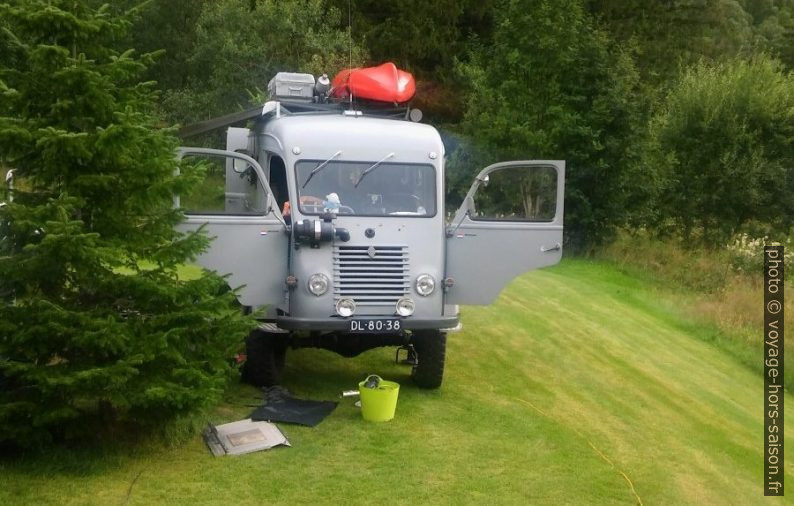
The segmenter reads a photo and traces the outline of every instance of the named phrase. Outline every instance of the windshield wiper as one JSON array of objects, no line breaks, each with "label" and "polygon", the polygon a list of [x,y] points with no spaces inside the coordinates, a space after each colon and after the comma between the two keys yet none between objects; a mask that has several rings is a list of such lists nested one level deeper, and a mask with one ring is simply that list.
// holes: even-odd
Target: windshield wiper
[{"label": "windshield wiper", "polygon": [[328,159],[317,166],[312,171],[309,175],[306,180],[303,184],[301,188],[305,188],[305,187],[316,173],[320,171],[323,168],[336,157],[342,154],[342,150],[338,151]]},{"label": "windshield wiper", "polygon": [[354,186],[357,188],[366,175],[372,171],[385,161],[395,156],[394,152],[387,155],[382,159],[375,163],[371,166],[365,170],[364,170]]}]

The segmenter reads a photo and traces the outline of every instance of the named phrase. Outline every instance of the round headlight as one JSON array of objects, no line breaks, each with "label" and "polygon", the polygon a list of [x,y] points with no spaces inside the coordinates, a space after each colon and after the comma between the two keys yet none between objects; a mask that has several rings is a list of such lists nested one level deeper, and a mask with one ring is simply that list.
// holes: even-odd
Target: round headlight
[{"label": "round headlight", "polygon": [[422,296],[428,296],[434,291],[435,287],[435,280],[431,275],[427,274],[422,274],[417,277],[415,287],[418,294]]},{"label": "round headlight", "polygon": [[315,273],[309,277],[308,284],[308,288],[310,292],[316,296],[319,296],[327,292],[329,287],[329,281],[328,277],[323,274],[319,273]]},{"label": "round headlight", "polygon": [[413,314],[415,309],[415,304],[413,300],[407,297],[398,300],[396,307],[396,311],[399,316],[407,317]]},{"label": "round headlight", "polygon": [[356,306],[354,300],[348,298],[344,298],[339,300],[336,304],[336,311],[339,316],[346,317],[352,316],[354,314]]}]

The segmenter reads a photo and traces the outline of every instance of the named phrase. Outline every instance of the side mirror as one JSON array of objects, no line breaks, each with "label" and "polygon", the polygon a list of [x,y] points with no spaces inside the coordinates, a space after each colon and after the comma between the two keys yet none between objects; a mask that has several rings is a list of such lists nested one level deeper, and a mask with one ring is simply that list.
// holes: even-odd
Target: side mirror
[{"label": "side mirror", "polygon": [[251,167],[249,163],[243,160],[239,159],[233,159],[232,162],[233,170],[239,174],[243,174],[247,172]]},{"label": "side mirror", "polygon": [[255,170],[252,165],[243,160],[237,159],[232,160],[232,168],[234,172],[238,174],[241,179],[245,179],[251,186],[256,185],[258,179]]}]

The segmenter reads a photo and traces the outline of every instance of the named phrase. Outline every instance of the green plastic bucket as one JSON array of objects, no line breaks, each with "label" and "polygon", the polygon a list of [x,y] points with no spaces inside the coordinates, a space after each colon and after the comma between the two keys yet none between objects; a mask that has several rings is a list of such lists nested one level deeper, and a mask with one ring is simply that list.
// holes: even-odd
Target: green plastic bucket
[{"label": "green plastic bucket", "polygon": [[361,404],[361,410],[364,420],[372,422],[385,422],[393,419],[395,414],[400,385],[395,382],[380,379],[379,386],[375,389],[364,387],[366,380],[359,383],[359,388]]}]

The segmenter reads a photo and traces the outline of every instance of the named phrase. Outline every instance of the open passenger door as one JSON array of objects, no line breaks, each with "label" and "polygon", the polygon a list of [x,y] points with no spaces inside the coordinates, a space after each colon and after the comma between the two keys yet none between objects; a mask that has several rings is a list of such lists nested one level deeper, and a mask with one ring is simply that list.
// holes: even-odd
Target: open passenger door
[{"label": "open passenger door", "polygon": [[480,172],[447,230],[446,276],[452,282],[446,293],[445,304],[461,304],[482,305],[491,303],[507,283],[517,276],[526,271],[559,263],[562,253],[564,177],[565,161],[512,161],[490,165]]},{"label": "open passenger door", "polygon": [[179,148],[178,158],[199,157],[203,158],[205,178],[193,190],[190,195],[175,197],[175,206],[183,208],[187,219],[177,227],[181,231],[198,230],[203,224],[212,241],[207,251],[197,258],[199,265],[223,275],[229,274],[228,283],[233,288],[242,287],[238,293],[239,302],[246,306],[256,307],[267,305],[273,309],[283,301],[288,267],[288,237],[285,223],[278,209],[274,209],[276,201],[270,189],[262,167],[252,157],[236,152],[203,148]]}]

